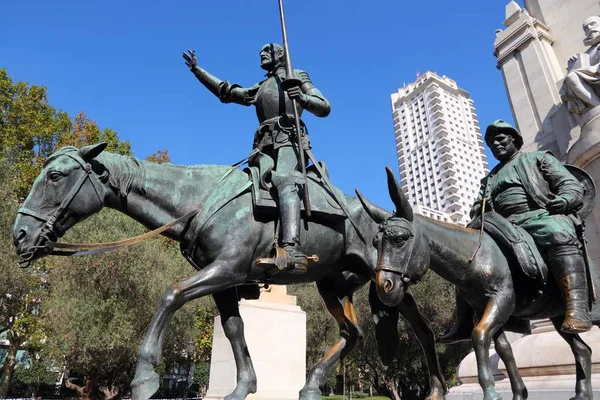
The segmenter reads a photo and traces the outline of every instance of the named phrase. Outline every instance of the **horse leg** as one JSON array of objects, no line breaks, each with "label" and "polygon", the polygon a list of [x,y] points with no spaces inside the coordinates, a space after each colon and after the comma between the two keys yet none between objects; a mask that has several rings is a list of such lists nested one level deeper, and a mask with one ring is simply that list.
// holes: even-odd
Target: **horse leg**
[{"label": "horse leg", "polygon": [[410,292],[406,292],[398,308],[403,317],[408,321],[415,335],[419,341],[425,354],[429,370],[430,378],[429,377],[430,386],[430,390],[425,400],[441,400],[447,391],[447,389],[439,362],[435,344],[435,335],[429,323],[420,312],[416,302],[414,298]]},{"label": "horse leg", "polygon": [[234,357],[237,372],[236,377],[236,386],[233,392],[225,397],[225,400],[244,399],[250,393],[255,393],[257,388],[257,381],[256,376],[250,355],[247,348],[244,335],[244,324],[239,312],[238,296],[236,288],[230,288],[225,291],[213,294],[214,299],[220,314],[221,323],[224,330],[225,335],[230,342]]},{"label": "horse leg", "polygon": [[511,346],[507,339],[503,329],[499,329],[494,336],[495,349],[498,354],[504,363],[505,364],[510,382],[513,395],[513,400],[520,400],[527,399],[528,393],[520,373],[517,367]]},{"label": "horse leg", "polygon": [[159,389],[160,376],[152,368],[160,362],[162,353],[162,345],[166,329],[173,314],[187,302],[196,298],[222,291],[245,281],[247,274],[247,270],[234,267],[239,263],[230,262],[226,260],[219,260],[212,263],[186,280],[173,284],[163,293],[158,302],[157,309],[148,327],[142,344],[138,353],[138,361],[134,378],[131,384],[133,400],[147,400]]},{"label": "horse leg", "polygon": [[319,292],[325,303],[328,310],[338,323],[340,331],[340,339],[335,343],[318,363],[311,368],[306,384],[300,391],[300,400],[321,400],[321,392],[319,388],[328,381],[337,365],[357,344],[362,334],[358,325],[358,320],[355,311],[352,298],[352,294],[356,288],[355,286],[350,290],[341,291],[333,285],[334,281],[326,279],[316,282]]},{"label": "horse leg", "polygon": [[584,342],[578,334],[571,334],[563,332],[561,329],[563,316],[550,318],[557,332],[570,346],[575,359],[576,371],[576,384],[575,388],[576,394],[571,400],[589,400],[593,398],[593,393],[591,381],[592,367],[592,363],[591,359],[592,351],[590,347]]},{"label": "horse leg", "polygon": [[514,291],[510,290],[505,290],[494,295],[488,302],[481,318],[473,330],[472,335],[472,342],[477,362],[479,383],[483,390],[484,396],[484,400],[490,400],[501,399],[501,397],[496,391],[494,378],[489,357],[489,351],[491,344],[491,340],[506,322],[514,309],[515,301]]}]

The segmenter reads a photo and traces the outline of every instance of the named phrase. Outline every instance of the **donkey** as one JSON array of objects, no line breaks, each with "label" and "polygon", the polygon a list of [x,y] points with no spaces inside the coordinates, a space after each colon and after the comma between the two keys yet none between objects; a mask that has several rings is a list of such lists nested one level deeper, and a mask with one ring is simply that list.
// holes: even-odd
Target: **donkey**
[{"label": "donkey", "polygon": [[[506,249],[502,248],[487,234],[483,234],[479,248],[480,232],[474,230],[442,222],[414,214],[391,170],[387,168],[389,194],[396,207],[395,213],[385,215],[363,200],[373,219],[380,224],[380,233],[376,238],[378,257],[375,280],[378,297],[386,306],[393,307],[402,302],[409,286],[418,282],[429,268],[456,286],[459,296],[472,307],[479,319],[472,332],[471,338],[478,366],[478,379],[484,394],[484,400],[501,399],[496,391],[489,356],[491,341],[495,342],[495,350],[506,365],[514,400],[527,399],[527,390],[518,370],[510,345],[505,336],[504,329],[510,317],[524,321],[549,317],[560,336],[571,346],[576,362],[576,396],[571,400],[587,400],[593,397],[591,382],[591,348],[576,334],[567,334],[560,330],[564,314],[564,306],[554,282],[549,282],[540,293],[535,285],[530,284],[531,278],[521,277],[511,269],[512,257]],[[600,319],[598,306],[592,309],[592,322],[598,326]],[[475,257],[470,260],[476,248]]]},{"label": "donkey", "polygon": [[[329,221],[307,220],[301,235],[307,254],[317,253],[320,257],[320,263],[309,263],[306,273],[299,275],[284,271],[270,277],[252,262],[269,254],[276,229],[276,217],[254,213],[248,174],[228,166],[204,165],[189,167],[141,162],[134,158],[104,152],[105,143],[80,148],[66,147],[51,155],[37,178],[14,223],[14,240],[19,256],[28,262],[52,253],[53,245],[68,229],[106,206],[121,211],[152,230],[198,208],[196,215],[167,229],[163,234],[182,243],[182,248],[193,249],[186,258],[199,270],[189,278],[168,287],[159,299],[156,312],[148,327],[139,351],[135,375],[131,384],[133,399],[146,400],[159,388],[159,377],[153,368],[160,362],[164,335],[172,315],[188,301],[211,294],[219,310],[224,331],[232,346],[237,372],[237,385],[225,400],[241,400],[256,390],[257,380],[250,356],[247,350],[238,304],[238,291],[250,283],[291,284],[314,282],[328,309],[339,325],[340,337],[327,353],[310,371],[305,385],[300,392],[300,400],[321,400],[319,387],[326,383],[337,365],[356,345],[361,335],[353,304],[353,293],[375,277],[376,251],[371,241],[362,241],[347,220]],[[390,362],[398,343],[397,319],[400,314],[409,321],[424,350],[430,371],[428,400],[442,399],[446,389],[435,347],[435,337],[428,323],[422,316],[413,297],[409,294],[392,307],[385,306],[377,297],[372,283],[371,307],[377,326],[379,350],[384,362]],[[355,197],[345,196],[353,220],[367,236],[374,236],[379,228]]]}]

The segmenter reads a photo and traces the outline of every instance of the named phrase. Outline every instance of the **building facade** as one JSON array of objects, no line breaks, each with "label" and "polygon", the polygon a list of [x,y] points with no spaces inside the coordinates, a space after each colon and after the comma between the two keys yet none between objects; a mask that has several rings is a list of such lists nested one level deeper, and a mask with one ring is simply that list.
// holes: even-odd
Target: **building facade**
[{"label": "building facade", "polygon": [[416,212],[438,220],[465,225],[469,220],[469,211],[478,194],[480,179],[488,173],[488,166],[474,104],[468,93],[457,86],[456,81],[429,71],[417,78],[415,82],[406,84],[391,96],[394,127],[398,160],[403,190]]}]

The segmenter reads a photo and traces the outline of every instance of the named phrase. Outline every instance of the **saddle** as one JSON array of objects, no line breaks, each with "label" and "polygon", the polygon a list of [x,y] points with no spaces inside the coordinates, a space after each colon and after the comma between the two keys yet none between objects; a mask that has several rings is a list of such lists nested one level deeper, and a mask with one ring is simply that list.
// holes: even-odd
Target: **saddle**
[{"label": "saddle", "polygon": [[[517,261],[520,271],[530,278],[537,280],[541,283],[545,283],[548,276],[548,268],[532,238],[523,228],[513,224],[501,215],[493,211],[485,212],[483,230],[497,242],[511,251]],[[474,229],[481,229],[481,216],[478,216],[469,226]]]},{"label": "saddle", "polygon": [[[322,218],[327,220],[336,221],[345,219],[346,215],[334,198],[330,189],[324,185],[323,181],[315,169],[312,165],[306,169],[307,177],[308,189],[310,197],[311,211],[314,218]],[[271,183],[269,177],[270,173],[270,169],[265,169],[258,166],[251,166],[244,169],[253,183],[251,187],[254,212],[261,214],[278,215],[278,207],[276,202],[277,194],[275,187]],[[345,201],[345,197],[341,191],[336,188],[332,188],[336,193],[336,197],[341,201]],[[320,162],[322,171],[326,171],[326,167],[324,163]],[[301,201],[301,210],[304,215],[304,203]],[[299,195],[302,196],[302,190]]]}]

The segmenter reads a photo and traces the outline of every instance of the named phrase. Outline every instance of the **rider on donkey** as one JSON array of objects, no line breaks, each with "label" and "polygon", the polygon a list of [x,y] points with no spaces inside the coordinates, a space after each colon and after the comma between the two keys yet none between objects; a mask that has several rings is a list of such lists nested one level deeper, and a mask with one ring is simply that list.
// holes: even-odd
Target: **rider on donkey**
[{"label": "rider on donkey", "polygon": [[[471,217],[474,221],[481,216],[483,203],[485,207],[484,213],[492,210],[529,233],[546,261],[556,281],[565,305],[565,318],[560,329],[567,333],[578,333],[590,330],[592,325],[588,305],[586,267],[581,244],[577,234],[577,228],[581,223],[577,216],[577,211],[582,208],[583,188],[579,181],[548,151],[528,152],[520,152],[523,142],[521,134],[509,124],[502,120],[497,120],[488,127],[485,134],[485,140],[499,164],[483,179],[479,195],[471,211]],[[439,339],[443,342],[450,342],[470,337],[472,325],[472,315],[468,305],[457,296],[457,321],[451,332]]]},{"label": "rider on donkey", "polygon": [[[285,90],[281,87],[286,78],[285,51],[280,45],[271,43],[263,46],[260,52],[261,68],[267,71],[266,78],[249,88],[243,88],[239,85],[220,80],[198,66],[194,51],[189,51],[183,54],[186,64],[201,83],[224,103],[235,103],[247,106],[254,104],[260,126],[256,130],[251,157],[259,151],[273,159],[275,167],[271,174],[271,180],[277,191],[281,222],[281,243],[286,255],[286,262],[288,269],[303,270],[299,266],[306,263],[307,257],[300,249],[300,206],[299,187],[304,184],[302,176],[298,171],[300,167],[296,133],[294,127],[294,114],[291,99],[295,99],[298,105],[298,116],[304,109],[320,117],[327,117],[330,112],[330,104],[312,83],[307,73],[300,70],[294,70],[295,77],[301,81],[301,86],[294,86]],[[304,149],[310,148],[304,123],[301,122]]]}]

